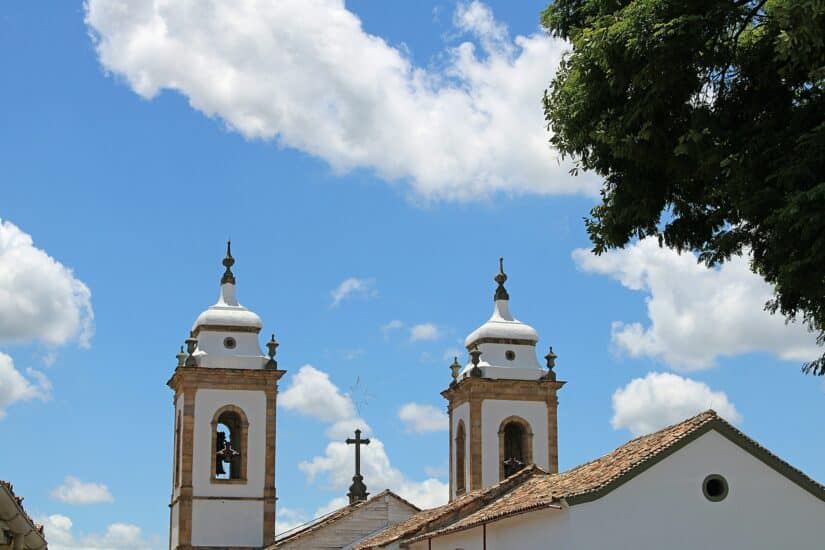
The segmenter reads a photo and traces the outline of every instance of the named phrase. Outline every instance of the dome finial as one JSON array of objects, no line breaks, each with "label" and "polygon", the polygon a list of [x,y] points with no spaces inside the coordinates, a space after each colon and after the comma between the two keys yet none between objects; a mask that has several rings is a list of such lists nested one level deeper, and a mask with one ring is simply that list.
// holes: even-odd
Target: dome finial
[{"label": "dome finial", "polygon": [[507,279],[507,275],[504,271],[503,264],[503,257],[500,257],[499,264],[499,273],[495,276],[494,280],[498,283],[498,286],[495,293],[494,300],[509,300],[509,295],[507,291],[504,286]]},{"label": "dome finial", "polygon": [[231,270],[231,267],[234,265],[235,261],[231,254],[231,241],[227,240],[227,248],[226,255],[222,262],[226,269],[221,279],[221,284],[230,283],[234,285],[236,281],[234,275]]}]

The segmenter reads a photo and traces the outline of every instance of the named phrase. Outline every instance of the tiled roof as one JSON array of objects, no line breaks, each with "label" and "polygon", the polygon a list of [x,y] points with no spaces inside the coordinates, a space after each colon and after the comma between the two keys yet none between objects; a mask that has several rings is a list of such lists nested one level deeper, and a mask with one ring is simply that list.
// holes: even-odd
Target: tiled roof
[{"label": "tiled roof", "polygon": [[347,516],[370,503],[388,496],[390,496],[406,504],[415,510],[420,511],[418,507],[389,490],[385,490],[364,501],[361,501],[354,504],[344,506],[325,515],[277,536],[275,543],[267,547],[267,549],[277,549],[279,546],[288,542],[291,543],[310,534],[315,532],[324,527],[330,525]]},{"label": "tiled roof", "polygon": [[488,488],[472,491],[461,496],[449,503],[436,508],[422,511],[402,522],[360,542],[351,550],[363,550],[383,547],[400,539],[412,537],[421,532],[439,529],[454,522],[459,519],[480,509],[536,473],[542,471],[537,467],[531,465],[510,477]]},{"label": "tiled roof", "polygon": [[[559,474],[549,474],[535,467],[517,483],[513,483],[493,501],[481,508],[466,514],[459,514],[455,521],[438,527],[432,526],[403,536],[406,543],[467,529],[492,521],[542,508],[559,507],[562,502],[572,505],[596,499],[616,488],[709,430],[713,429],[825,502],[825,487],[780,459],[709,410],[672,426],[632,440],[602,457]],[[441,508],[462,507],[457,500]],[[408,521],[415,521],[416,515]]]}]

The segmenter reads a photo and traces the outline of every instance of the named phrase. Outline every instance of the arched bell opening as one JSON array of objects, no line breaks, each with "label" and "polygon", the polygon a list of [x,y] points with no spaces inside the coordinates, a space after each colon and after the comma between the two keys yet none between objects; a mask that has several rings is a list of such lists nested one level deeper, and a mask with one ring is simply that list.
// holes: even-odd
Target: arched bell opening
[{"label": "arched bell opening", "polygon": [[228,405],[218,410],[213,417],[212,428],[213,439],[212,444],[212,470],[211,479],[215,482],[242,482],[246,480],[246,474],[248,430],[248,423],[247,418],[242,409],[233,405]]},{"label": "arched bell opening", "polygon": [[525,419],[515,416],[510,416],[501,423],[498,433],[499,439],[499,479],[506,478],[528,465],[533,463],[532,441],[533,435],[530,425]]}]

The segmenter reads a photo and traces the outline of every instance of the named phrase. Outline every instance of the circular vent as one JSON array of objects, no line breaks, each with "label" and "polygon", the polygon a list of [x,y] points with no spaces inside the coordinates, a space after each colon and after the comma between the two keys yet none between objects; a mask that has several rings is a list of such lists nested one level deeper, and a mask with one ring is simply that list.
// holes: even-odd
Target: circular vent
[{"label": "circular vent", "polygon": [[711,474],[706,477],[703,482],[702,488],[704,496],[709,500],[713,502],[717,502],[723,500],[728,495],[728,484],[726,480],[723,476],[716,474]]},{"label": "circular vent", "polygon": [[228,337],[223,340],[223,344],[226,349],[233,349],[235,348],[237,344],[235,339],[231,337]]}]

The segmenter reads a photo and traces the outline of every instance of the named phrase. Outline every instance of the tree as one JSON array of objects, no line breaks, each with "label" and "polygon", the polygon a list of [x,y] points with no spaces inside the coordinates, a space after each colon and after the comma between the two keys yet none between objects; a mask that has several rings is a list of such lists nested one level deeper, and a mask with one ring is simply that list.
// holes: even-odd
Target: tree
[{"label": "tree", "polygon": [[[696,252],[709,267],[742,253],[751,255],[751,268],[774,286],[774,295],[765,308],[802,322],[817,335],[819,345],[825,343],[825,89],[825,3],[821,0],[557,0],[542,13],[542,23],[554,35],[572,43],[543,99],[552,145],[577,161],[575,170],[592,170],[604,178],[601,201],[584,221],[596,253],[627,245],[632,239],[656,236],[662,245]],[[803,372],[825,375],[825,354],[803,366]]]}]

